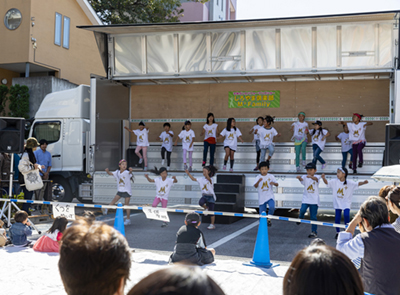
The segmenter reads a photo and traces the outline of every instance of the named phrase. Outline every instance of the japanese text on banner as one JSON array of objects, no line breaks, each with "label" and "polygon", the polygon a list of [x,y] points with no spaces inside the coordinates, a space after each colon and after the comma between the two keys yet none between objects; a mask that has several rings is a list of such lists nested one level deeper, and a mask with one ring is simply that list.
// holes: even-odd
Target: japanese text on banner
[{"label": "japanese text on banner", "polygon": [[144,206],[143,211],[148,219],[160,220],[165,222],[169,222],[170,220],[167,211],[163,209],[151,208],[145,207]]},{"label": "japanese text on banner", "polygon": [[229,91],[229,108],[280,108],[280,91]]},{"label": "japanese text on banner", "polygon": [[53,205],[53,214],[54,218],[58,217],[58,216],[67,218],[69,220],[75,220],[75,206],[69,203],[57,203]]}]

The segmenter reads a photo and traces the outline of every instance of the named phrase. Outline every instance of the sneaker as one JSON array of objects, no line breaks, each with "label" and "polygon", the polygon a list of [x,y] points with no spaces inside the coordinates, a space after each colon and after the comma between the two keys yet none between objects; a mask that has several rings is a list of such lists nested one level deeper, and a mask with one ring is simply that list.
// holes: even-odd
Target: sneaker
[{"label": "sneaker", "polygon": [[349,167],[351,169],[353,169],[353,165],[352,162],[350,162]]},{"label": "sneaker", "polygon": [[335,238],[336,240],[338,237],[338,233],[336,233]]},{"label": "sneaker", "polygon": [[192,172],[192,166],[189,166],[189,167],[188,171],[191,172]]},{"label": "sneaker", "polygon": [[184,166],[184,170],[187,170],[188,168],[187,164],[185,162]]},{"label": "sneaker", "polygon": [[167,171],[171,170],[170,169],[170,166],[167,166]]},{"label": "sneaker", "polygon": [[327,165],[328,164],[322,164],[321,170],[323,170]]},{"label": "sneaker", "polygon": [[270,228],[272,225],[271,220],[269,219],[267,219],[267,224]]},{"label": "sneaker", "polygon": [[317,233],[315,232],[310,232],[312,233],[308,235],[308,238],[317,238]]},{"label": "sneaker", "polygon": [[300,225],[302,223],[300,222],[296,222],[297,225]]},{"label": "sneaker", "polygon": [[363,163],[361,161],[358,165],[359,168],[362,168],[363,167]]},{"label": "sneaker", "polygon": [[301,170],[300,166],[297,166],[296,168],[296,172],[300,172]]},{"label": "sneaker", "polygon": [[204,167],[206,164],[207,163],[203,161],[202,163],[202,167]]},{"label": "sneaker", "polygon": [[131,220],[130,219],[126,219],[124,222],[124,225],[131,225]]},{"label": "sneaker", "polygon": [[302,164],[302,165],[304,169],[306,165],[306,161],[304,160],[303,159]]},{"label": "sneaker", "polygon": [[211,224],[206,228],[210,230],[216,229],[214,228],[216,227],[212,224]]},{"label": "sneaker", "polygon": [[146,167],[144,167],[143,171],[147,171],[148,168]]},{"label": "sneaker", "polygon": [[357,170],[354,169],[353,172],[353,174],[357,174]]},{"label": "sneaker", "polygon": [[230,172],[232,173],[233,172],[233,168],[230,168],[229,171]]},{"label": "sneaker", "polygon": [[161,227],[165,227],[169,225],[168,224],[167,222],[163,222],[163,225],[162,223]]},{"label": "sneaker", "polygon": [[254,171],[258,171],[259,170],[257,165],[253,170]]},{"label": "sneaker", "polygon": [[164,158],[163,160],[162,158],[161,165],[163,166],[165,162]]},{"label": "sneaker", "polygon": [[226,170],[226,165],[223,165],[223,170]]},{"label": "sneaker", "polygon": [[143,162],[143,158],[140,158],[139,160],[139,164],[142,164]]},{"label": "sneaker", "polygon": [[107,215],[108,211],[108,210],[109,209],[106,208],[102,209],[102,211],[103,215]]},{"label": "sneaker", "polygon": [[203,215],[205,216],[209,215],[205,212],[208,211],[208,208],[207,208],[203,210]]}]

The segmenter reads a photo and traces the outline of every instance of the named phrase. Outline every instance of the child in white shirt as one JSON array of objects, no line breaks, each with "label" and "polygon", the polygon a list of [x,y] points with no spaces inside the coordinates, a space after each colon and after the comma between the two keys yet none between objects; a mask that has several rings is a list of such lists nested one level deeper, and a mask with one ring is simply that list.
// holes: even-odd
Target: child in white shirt
[{"label": "child in white shirt", "polygon": [[[191,128],[191,122],[187,120],[184,125],[181,132],[175,142],[175,145],[177,145],[178,138],[182,139],[183,159],[184,166],[184,170],[189,169],[189,171],[192,171],[192,156],[194,148],[193,146],[195,135],[194,131]],[[187,162],[187,151],[189,154],[189,167],[188,169]]]},{"label": "child in white shirt", "polygon": [[219,139],[224,137],[224,145],[223,143],[226,155],[225,153],[224,161],[223,170],[226,170],[226,165],[229,157],[230,159],[230,172],[233,172],[234,158],[234,153],[236,152],[237,146],[237,139],[240,139],[243,144],[242,136],[241,138],[242,134],[239,129],[235,126],[236,122],[234,118],[229,118],[227,121],[227,127],[223,129],[223,130],[218,138]]},{"label": "child in white shirt", "polygon": [[[322,174],[321,178],[328,187],[332,188],[333,198],[333,204],[335,211],[335,223],[340,224],[342,212],[343,209],[344,221],[345,225],[350,222],[350,216],[351,200],[354,192],[358,187],[369,183],[367,180],[358,183],[347,179],[348,173],[348,169],[341,167],[337,169],[337,178],[328,181],[325,176],[325,174]],[[335,239],[337,239],[340,228],[336,228],[336,232]]]},{"label": "child in white shirt", "polygon": [[305,167],[306,163],[306,148],[308,140],[307,134],[309,133],[309,127],[307,122],[305,122],[305,113],[301,111],[298,115],[298,121],[292,124],[291,130],[293,133],[291,140],[295,142],[296,162],[296,169],[298,173],[300,170],[300,151],[302,154],[302,162],[303,168]]},{"label": "child in white shirt", "polygon": [[325,161],[320,155],[324,149],[326,142],[326,138],[330,136],[330,134],[328,130],[322,128],[322,122],[318,120],[311,124],[314,125],[314,129],[310,129],[309,133],[311,137],[313,150],[313,160],[312,162],[316,165],[317,161],[320,161],[322,165],[322,169],[326,168],[326,163]]},{"label": "child in white shirt", "polygon": [[274,153],[274,148],[273,139],[275,136],[277,137],[281,136],[281,134],[277,132],[275,128],[271,126],[274,122],[274,118],[268,115],[267,115],[264,120],[264,128],[261,128],[255,131],[259,136],[260,138],[260,142],[261,154],[260,161],[265,161],[266,150],[268,149],[269,150],[269,154],[267,160],[268,161],[269,161]]},{"label": "child in white shirt", "polygon": [[214,165],[214,158],[216,147],[216,140],[218,132],[218,124],[215,123],[215,121],[213,113],[208,113],[207,116],[206,122],[207,122],[203,127],[203,129],[200,135],[201,136],[205,135],[204,139],[204,143],[203,158],[202,166],[204,167],[206,164],[208,149],[209,147],[210,149],[210,166]]},{"label": "child in white shirt", "polygon": [[167,170],[171,169],[170,168],[171,157],[173,142],[173,138],[174,134],[172,130],[170,130],[171,126],[171,125],[167,122],[163,124],[164,130],[159,137],[161,142],[162,142],[161,150],[161,154],[162,160],[161,165],[163,166],[165,162],[165,152],[167,155]]},{"label": "child in white shirt", "polygon": [[[155,166],[155,169],[150,171],[153,173],[159,176],[158,178],[152,179],[146,174],[144,175],[149,182],[152,182],[156,184],[156,196],[153,202],[152,207],[157,207],[160,202],[162,206],[162,208],[166,208],[168,203],[168,201],[169,193],[173,185],[178,182],[175,176],[172,176],[172,178],[168,178],[168,173],[166,167],[162,167],[158,170]],[[167,221],[162,223],[161,227],[164,227],[168,225]]]},{"label": "child in white shirt", "polygon": [[254,134],[254,138],[253,141],[255,145],[256,149],[257,156],[256,157],[256,166],[254,169],[254,171],[258,171],[259,169],[260,157],[261,153],[260,142],[260,138],[256,131],[263,127],[263,124],[264,118],[260,116],[260,117],[257,118],[256,121],[257,124],[250,130],[249,134]]},{"label": "child in white shirt", "polygon": [[[275,199],[273,191],[273,186],[277,186],[279,185],[276,181],[275,177],[271,174],[268,174],[269,168],[269,161],[259,163],[259,169],[261,174],[257,176],[254,183],[254,187],[258,189],[259,211],[260,214],[267,211],[267,204],[269,208],[268,214],[273,216],[275,209]],[[271,222],[268,218],[268,226],[271,226]]]},{"label": "child in white shirt", "polygon": [[[135,134],[137,136],[137,140],[136,144],[137,146],[135,150],[136,155],[139,157],[139,164],[142,164],[144,159],[144,171],[148,170],[147,169],[147,161],[148,163],[147,156],[147,149],[149,145],[148,137],[149,129],[150,128],[146,127],[143,121],[142,120],[139,124],[139,128],[140,129],[132,130],[127,127],[123,127],[130,132]],[[142,149],[143,156],[139,153]]]},{"label": "child in white shirt", "polygon": [[[307,175],[301,176],[296,177],[301,183],[304,187],[302,202],[301,208],[300,209],[299,218],[303,219],[306,212],[309,207],[310,219],[311,220],[317,221],[317,215],[320,198],[319,197],[319,182],[320,176],[315,175],[316,171],[317,171],[315,163],[310,163],[306,165]],[[312,238],[317,238],[317,225],[312,224],[311,229],[311,234],[307,237]]]},{"label": "child in white shirt", "polygon": [[335,136],[336,141],[341,141],[342,159],[342,168],[345,168],[347,160],[347,155],[350,154],[350,161],[349,168],[352,169],[352,162],[353,154],[352,147],[352,143],[349,138],[349,130],[347,126],[348,125],[343,125],[343,130],[345,131],[339,134],[340,135]]}]

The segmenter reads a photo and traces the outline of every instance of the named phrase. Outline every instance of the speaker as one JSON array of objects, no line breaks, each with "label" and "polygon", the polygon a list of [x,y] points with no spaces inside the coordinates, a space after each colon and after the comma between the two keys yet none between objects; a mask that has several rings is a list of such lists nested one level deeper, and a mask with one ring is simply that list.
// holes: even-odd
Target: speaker
[{"label": "speaker", "polygon": [[400,164],[400,125],[398,124],[386,124],[385,150],[384,161],[384,166],[394,165],[396,164]]},{"label": "speaker", "polygon": [[0,117],[0,153],[22,153],[24,148],[25,118],[16,118]]},{"label": "speaker", "polygon": [[[143,169],[144,167],[144,162],[141,163],[143,164],[139,164],[139,159],[140,159],[136,154],[134,149],[129,148],[128,150],[127,148],[127,160],[128,168],[130,167],[135,168],[139,168]],[[143,155],[142,150],[140,150],[140,154]]]}]

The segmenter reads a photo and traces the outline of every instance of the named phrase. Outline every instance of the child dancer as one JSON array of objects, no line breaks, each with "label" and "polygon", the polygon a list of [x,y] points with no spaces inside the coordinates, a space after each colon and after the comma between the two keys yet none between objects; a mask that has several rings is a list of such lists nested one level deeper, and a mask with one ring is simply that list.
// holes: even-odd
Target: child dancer
[{"label": "child dancer", "polygon": [[[130,199],[132,195],[131,182],[132,180],[133,182],[132,168],[129,168],[129,172],[127,169],[127,163],[125,159],[121,159],[119,163],[119,169],[111,173],[108,168],[105,169],[106,173],[111,176],[115,178],[117,182],[117,194],[109,205],[115,205],[120,198],[125,198],[125,205],[129,205]],[[131,225],[130,216],[130,209],[126,209],[127,214],[126,219],[124,222],[125,225]],[[108,209],[104,208],[106,209],[102,209],[104,215],[107,215]]]},{"label": "child dancer", "polygon": [[[203,177],[196,179],[190,174],[188,170],[185,171],[191,180],[199,183],[201,189],[202,195],[201,199],[199,201],[199,205],[205,209],[204,211],[214,211],[216,198],[214,191],[212,177],[216,174],[217,169],[212,165],[203,167]],[[211,216],[211,224],[206,228],[211,230],[215,228],[215,216]]]},{"label": "child dancer", "polygon": [[353,168],[352,163],[353,154],[351,141],[349,139],[349,131],[347,125],[343,125],[343,130],[345,131],[339,134],[340,135],[335,136],[336,141],[341,141],[342,157],[343,157],[342,162],[342,168],[345,168],[347,160],[347,155],[349,152],[350,156],[350,161],[349,168],[351,169]]},{"label": "child dancer", "polygon": [[352,162],[353,162],[352,168],[354,174],[357,173],[357,159],[359,155],[359,162],[358,166],[360,169],[363,165],[363,153],[362,151],[366,144],[366,140],[365,136],[366,126],[370,126],[374,124],[371,122],[360,122],[364,116],[354,112],[353,117],[353,123],[348,123],[341,121],[340,124],[348,126],[349,132],[349,138],[352,143],[353,154],[353,158]]},{"label": "child dancer", "polygon": [[59,252],[60,243],[63,233],[67,227],[68,221],[65,217],[58,216],[55,219],[50,229],[41,237],[38,240],[33,246],[33,250],[40,252]]},{"label": "child dancer", "polygon": [[298,115],[298,121],[292,124],[291,130],[293,133],[291,140],[295,142],[296,162],[296,168],[297,172],[300,172],[300,151],[302,155],[302,162],[303,168],[305,167],[306,163],[306,148],[308,140],[307,141],[307,136],[309,127],[307,122],[305,122],[305,113],[301,111]]},{"label": "child dancer", "polygon": [[201,136],[205,135],[204,142],[203,160],[202,164],[203,168],[206,164],[208,149],[210,146],[210,165],[214,165],[214,157],[216,146],[216,140],[218,132],[218,124],[215,123],[215,121],[213,113],[208,113],[206,121],[207,122],[203,127],[203,129],[200,135]]},{"label": "child dancer", "polygon": [[311,129],[309,133],[312,139],[313,153],[313,161],[311,161],[315,164],[319,161],[320,161],[322,165],[322,169],[326,168],[326,163],[322,157],[320,155],[324,148],[325,147],[326,139],[330,134],[328,130],[322,128],[322,122],[318,120],[311,124],[314,125],[314,129]]},{"label": "child dancer", "polygon": [[[158,176],[160,176],[154,179],[149,178],[148,174],[144,175],[149,182],[154,182],[156,186],[156,196],[153,202],[152,207],[157,207],[160,202],[161,204],[163,209],[167,207],[169,193],[173,185],[173,184],[178,182],[175,176],[172,176],[172,178],[168,178],[168,173],[166,167],[162,167],[158,170],[155,166],[155,169],[150,171]],[[167,221],[162,223],[161,227],[165,227],[168,225]]]},{"label": "child dancer", "polygon": [[235,127],[236,123],[234,118],[229,118],[227,121],[227,127],[223,129],[223,130],[218,137],[218,139],[225,137],[224,142],[224,147],[226,154],[224,158],[224,161],[223,170],[226,170],[226,166],[228,159],[229,157],[230,159],[230,172],[233,172],[234,158],[234,154],[237,148],[237,139],[239,138],[242,143],[243,143],[242,137],[241,136],[242,134],[238,128]]},{"label": "child dancer", "polygon": [[254,134],[254,138],[253,141],[255,145],[256,149],[257,156],[256,157],[256,166],[254,169],[254,171],[258,171],[259,169],[260,156],[261,152],[260,145],[260,139],[259,134],[256,133],[256,131],[263,127],[263,124],[264,118],[260,116],[260,117],[257,118],[256,121],[257,124],[250,130],[249,134]]},{"label": "child dancer", "polygon": [[[139,164],[142,164],[144,158],[144,171],[148,170],[147,169],[147,149],[149,145],[148,138],[149,128],[145,127],[145,125],[143,121],[142,120],[139,124],[139,129],[135,130],[131,130],[127,127],[123,127],[130,132],[135,134],[137,137],[137,146],[135,150],[136,155],[140,158],[139,160]],[[143,156],[140,154],[140,150],[142,150]]]},{"label": "child dancer", "polygon": [[10,239],[13,245],[17,247],[26,247],[28,246],[33,242],[29,240],[26,237],[32,235],[32,228],[30,223],[28,220],[28,213],[22,210],[21,211],[17,211],[14,216],[15,223],[10,226],[9,233]]},{"label": "child dancer", "polygon": [[261,156],[260,161],[265,161],[266,150],[268,149],[269,153],[267,161],[269,161],[274,153],[274,148],[273,139],[275,136],[280,138],[281,134],[277,132],[275,128],[271,126],[274,122],[274,118],[268,115],[267,115],[264,120],[264,128],[260,128],[254,132],[259,135],[260,139]]},{"label": "child dancer", "polygon": [[184,166],[184,170],[188,169],[186,156],[188,151],[189,153],[189,171],[192,171],[192,156],[194,148],[193,146],[195,135],[194,131],[191,128],[191,122],[187,120],[185,122],[181,132],[175,142],[175,147],[177,144],[178,138],[182,139],[183,159]]},{"label": "child dancer", "polygon": [[[303,219],[306,212],[309,207],[310,220],[317,220],[317,215],[319,203],[319,182],[320,176],[315,175],[316,171],[317,171],[315,163],[310,163],[306,165],[307,175],[301,176],[296,177],[301,183],[304,187],[302,202],[301,208],[300,209],[299,218]],[[307,237],[312,238],[317,238],[317,225],[312,224],[311,229],[311,234]],[[296,223],[300,225],[300,222]]]},{"label": "child dancer", "polygon": [[[335,211],[335,223],[339,225],[341,220],[342,210],[343,210],[344,219],[344,223],[347,224],[350,222],[350,215],[351,201],[354,191],[360,186],[367,184],[369,182],[366,180],[358,183],[347,179],[348,173],[348,169],[341,167],[337,169],[337,178],[328,181],[323,173],[321,177],[326,185],[332,189],[333,193],[333,204]],[[336,228],[336,232],[335,239],[337,239],[340,228]]]},{"label": "child dancer", "polygon": [[174,135],[173,131],[170,130],[171,126],[168,122],[167,122],[163,124],[164,130],[159,137],[162,142],[161,150],[161,154],[162,160],[161,165],[163,166],[165,162],[165,152],[167,155],[167,170],[171,169],[170,168],[171,156],[173,140],[172,140]]},{"label": "child dancer", "polygon": [[[275,209],[275,200],[273,190],[273,186],[277,186],[279,185],[276,181],[275,176],[268,174],[269,168],[269,161],[259,163],[259,169],[261,174],[257,176],[254,183],[254,187],[258,189],[259,213],[266,212],[268,204],[269,209],[268,214],[273,216]],[[268,226],[271,226],[271,222],[268,218]]]}]

